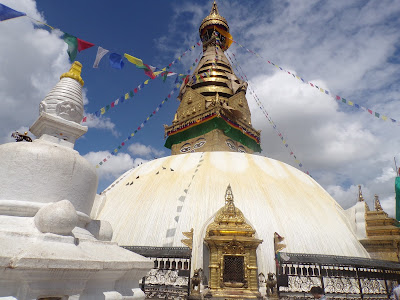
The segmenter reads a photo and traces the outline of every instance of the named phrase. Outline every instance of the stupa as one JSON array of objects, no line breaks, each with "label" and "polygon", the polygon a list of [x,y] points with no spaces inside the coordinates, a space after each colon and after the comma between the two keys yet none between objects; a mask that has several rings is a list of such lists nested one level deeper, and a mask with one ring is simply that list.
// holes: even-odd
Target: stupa
[{"label": "stupa", "polygon": [[32,142],[11,143],[0,145],[0,299],[17,299],[21,300],[42,299],[62,300],[69,299],[144,299],[145,295],[139,287],[139,280],[154,264],[146,258],[117,246],[116,242],[111,242],[113,232],[109,222],[93,220],[89,217],[96,194],[98,179],[94,167],[73,149],[75,140],[87,131],[87,127],[80,125],[83,114],[81,66],[80,62],[74,62],[70,71],[62,75],[59,82],[50,92],[40,104],[40,115],[29,130],[38,138]]},{"label": "stupa", "polygon": [[[371,262],[370,255],[359,240],[362,224],[356,224],[355,218],[360,218],[358,207],[355,213],[346,212],[312,177],[280,161],[254,154],[260,151],[260,132],[252,127],[251,116],[246,97],[247,83],[237,77],[224,53],[230,47],[229,23],[220,15],[215,0],[210,13],[201,23],[199,31],[203,44],[203,55],[192,77],[182,84],[178,98],[180,103],[171,125],[165,127],[166,147],[171,149],[172,155],[145,163],[123,174],[97,197],[92,212],[92,217],[110,222],[114,230],[113,242],[152,258],[155,266],[142,282],[147,298],[163,297],[173,299],[210,297],[214,299],[253,299],[275,294],[277,290],[294,297],[300,293],[303,298],[313,285],[319,285],[332,294],[358,297],[364,293],[388,295],[391,283],[383,274],[390,269],[394,277],[390,280],[400,277],[400,264]],[[373,284],[366,280],[364,285],[371,284],[367,290],[358,276],[362,273],[375,275]],[[192,278],[188,293],[182,292],[188,269]],[[189,260],[189,268],[184,268],[181,262]],[[345,277],[346,285],[340,279]]]}]

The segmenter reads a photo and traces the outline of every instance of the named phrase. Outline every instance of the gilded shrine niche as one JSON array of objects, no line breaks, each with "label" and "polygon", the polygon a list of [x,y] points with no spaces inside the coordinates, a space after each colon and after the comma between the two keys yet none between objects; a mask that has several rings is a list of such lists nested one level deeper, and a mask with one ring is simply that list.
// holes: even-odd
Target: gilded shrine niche
[{"label": "gilded shrine niche", "polygon": [[257,262],[256,251],[258,246],[262,241],[254,237],[255,231],[250,225],[246,223],[243,213],[235,206],[232,191],[230,185],[227,188],[225,198],[225,206],[218,211],[214,220],[207,228],[205,242],[209,249],[210,255],[210,260],[209,264],[210,272],[209,288],[213,298],[230,298],[255,299],[261,296],[258,290]]}]

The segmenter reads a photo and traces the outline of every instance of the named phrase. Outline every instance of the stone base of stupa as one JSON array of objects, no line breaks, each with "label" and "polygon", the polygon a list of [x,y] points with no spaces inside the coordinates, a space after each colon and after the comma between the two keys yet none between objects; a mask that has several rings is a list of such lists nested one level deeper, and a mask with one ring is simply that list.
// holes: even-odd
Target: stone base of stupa
[{"label": "stone base of stupa", "polygon": [[[21,300],[42,299],[91,299],[95,300],[104,299],[110,300],[117,299],[144,299],[145,295],[139,288],[138,282],[147,272],[153,264],[148,259],[120,247],[116,243],[96,239],[109,238],[110,228],[107,223],[96,221],[89,221],[84,228],[76,226],[70,234],[42,233],[38,228],[44,229],[45,224],[43,218],[38,221],[37,212],[32,216],[20,217],[0,214],[0,299],[16,299]],[[63,217],[56,213],[61,205],[50,206],[54,220],[59,220]],[[0,204],[6,201],[13,210],[19,210],[11,205],[12,200],[4,201],[0,200]],[[61,202],[72,208],[69,201],[65,200]],[[49,205],[44,204],[41,210]]]}]

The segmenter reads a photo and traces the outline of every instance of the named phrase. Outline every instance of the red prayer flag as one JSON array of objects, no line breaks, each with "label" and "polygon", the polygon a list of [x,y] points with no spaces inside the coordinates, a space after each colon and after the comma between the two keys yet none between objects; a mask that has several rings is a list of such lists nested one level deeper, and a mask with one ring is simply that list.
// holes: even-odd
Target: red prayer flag
[{"label": "red prayer flag", "polygon": [[112,102],[111,105],[111,107],[114,107],[115,106],[115,102]]},{"label": "red prayer flag", "polygon": [[372,114],[372,110],[368,109],[368,111],[371,115]]},{"label": "red prayer flag", "polygon": [[336,99],[339,100],[342,98],[340,96],[336,96]]},{"label": "red prayer flag", "polygon": [[124,146],[126,144],[123,142],[122,141],[121,146]]},{"label": "red prayer flag", "polygon": [[134,92],[137,93],[138,91],[137,87],[136,89],[135,87]]},{"label": "red prayer flag", "polygon": [[77,37],[78,45],[78,51],[80,52],[86,49],[90,48],[94,46],[94,44],[80,39],[78,38]]},{"label": "red prayer flag", "polygon": [[84,117],[82,121],[82,122],[86,122],[87,121],[87,117]]},{"label": "red prayer flag", "polygon": [[315,86],[311,83],[309,84],[313,87]]},{"label": "red prayer flag", "polygon": [[149,65],[145,64],[143,65],[147,68],[143,70],[145,70],[145,74],[151,78],[151,79],[155,79],[156,77],[153,72]]}]

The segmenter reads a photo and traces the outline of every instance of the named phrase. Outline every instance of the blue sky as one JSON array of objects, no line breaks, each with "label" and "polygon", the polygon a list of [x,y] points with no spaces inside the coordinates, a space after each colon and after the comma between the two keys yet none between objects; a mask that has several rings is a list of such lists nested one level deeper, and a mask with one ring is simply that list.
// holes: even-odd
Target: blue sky
[{"label": "blue sky", "polygon": [[[400,71],[400,1],[238,1],[218,0],[219,13],[227,19],[234,39],[248,48],[258,52],[264,59],[258,58],[234,44],[229,51],[230,56],[234,53],[260,99],[271,117],[306,170],[345,208],[355,204],[358,184],[362,185],[365,197],[371,208],[374,193],[378,194],[385,210],[393,216],[394,210],[394,156],[400,161],[400,127],[378,119],[359,109],[340,103],[293,78],[269,64],[267,60],[347,99],[400,121],[399,93]],[[119,54],[128,53],[141,58],[145,63],[162,68],[199,40],[198,29],[201,21],[209,12],[212,1],[100,1],[0,0],[0,2],[42,20],[56,28]],[[69,68],[66,46],[56,30],[50,34],[41,27],[34,27],[29,18],[19,18],[0,23],[0,98],[6,108],[0,114],[0,143],[11,142],[9,136],[13,130],[27,129],[37,117],[39,103],[50,89],[57,83],[59,76]],[[77,141],[75,149],[95,165],[125,139],[154,109],[175,85],[170,77],[165,84],[159,79],[153,80],[132,99],[118,106],[90,124],[88,133]],[[163,124],[170,124],[179,103],[173,97],[124,148],[122,152],[99,169],[99,192],[106,188],[116,177],[141,162],[157,157],[169,155],[170,151],[164,148]],[[103,59],[98,70],[92,68],[97,46],[79,53],[76,59],[83,64],[82,76],[85,81],[86,101],[85,112],[92,113],[128,92],[148,78],[138,69],[126,61],[123,70],[112,69],[108,63],[108,55]],[[262,130],[263,155],[297,166],[248,92],[247,97],[251,109],[254,128]],[[197,47],[171,70],[184,74],[201,50]]]}]

